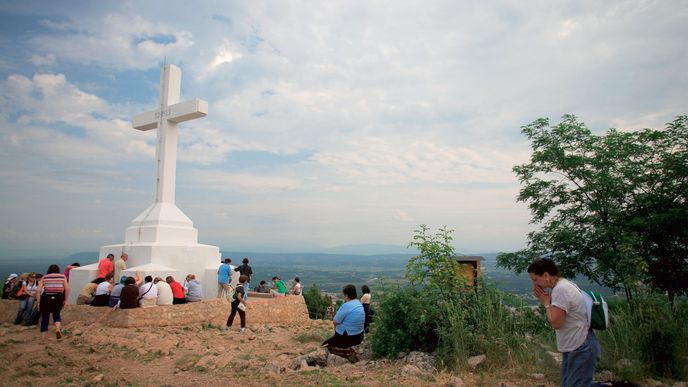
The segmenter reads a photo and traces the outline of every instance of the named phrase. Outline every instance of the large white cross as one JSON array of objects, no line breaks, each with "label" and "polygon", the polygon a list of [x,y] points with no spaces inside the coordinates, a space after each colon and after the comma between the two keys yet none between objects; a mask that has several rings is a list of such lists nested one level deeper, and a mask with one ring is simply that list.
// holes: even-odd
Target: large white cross
[{"label": "large white cross", "polygon": [[208,112],[208,104],[205,100],[196,99],[180,102],[181,70],[176,66],[170,64],[165,66],[161,73],[160,90],[160,109],[139,114],[133,118],[133,128],[143,131],[158,128],[156,152],[156,177],[155,202],[175,203],[176,161],[178,134],[177,124],[186,121],[206,116]]}]

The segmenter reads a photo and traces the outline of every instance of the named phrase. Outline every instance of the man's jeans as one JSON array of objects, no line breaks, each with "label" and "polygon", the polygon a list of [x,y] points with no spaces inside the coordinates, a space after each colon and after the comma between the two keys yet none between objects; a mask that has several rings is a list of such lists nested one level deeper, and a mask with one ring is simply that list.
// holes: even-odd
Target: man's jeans
[{"label": "man's jeans", "polygon": [[564,352],[563,355],[561,371],[561,387],[578,387],[591,386],[594,373],[601,354],[600,346],[597,338],[591,329],[584,343],[576,349],[570,352]]}]

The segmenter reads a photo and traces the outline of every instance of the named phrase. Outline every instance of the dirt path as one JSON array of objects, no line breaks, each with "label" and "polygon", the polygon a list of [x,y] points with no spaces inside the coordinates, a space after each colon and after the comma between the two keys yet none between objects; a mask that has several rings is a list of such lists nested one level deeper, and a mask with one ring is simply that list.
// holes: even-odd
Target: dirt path
[{"label": "dirt path", "polygon": [[[0,326],[0,347],[4,353],[0,368],[0,385],[123,386],[237,385],[248,386],[327,385],[456,385],[501,385],[500,380],[508,380],[495,376],[465,374],[460,378],[444,373],[416,373],[401,362],[368,359],[355,364],[344,364],[322,367],[305,367],[299,370],[291,369],[295,358],[319,350],[319,342],[330,333],[331,322],[311,321],[297,326],[254,326],[242,333],[236,328],[232,331],[223,331],[220,327],[209,325],[155,328],[110,328],[99,326],[85,326],[79,322],[66,324],[63,339],[58,342],[52,334],[45,343],[41,343],[37,327],[22,327],[6,324]],[[508,386],[550,386],[555,384],[541,380],[521,380],[504,384]]]}]

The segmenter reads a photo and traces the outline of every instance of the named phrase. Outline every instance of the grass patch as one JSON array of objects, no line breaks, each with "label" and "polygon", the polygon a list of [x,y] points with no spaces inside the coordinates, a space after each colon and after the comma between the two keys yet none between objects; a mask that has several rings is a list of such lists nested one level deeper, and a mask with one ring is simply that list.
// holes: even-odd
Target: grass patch
[{"label": "grass patch", "polygon": [[248,361],[252,359],[253,357],[253,355],[249,353],[245,353],[243,354],[242,354],[238,357],[239,359]]},{"label": "grass patch", "polygon": [[302,343],[315,342],[320,343],[327,339],[331,335],[331,331],[319,330],[314,330],[312,331],[302,332],[294,338],[297,342]]},{"label": "grass patch", "polygon": [[161,350],[157,350],[154,352],[150,352],[146,354],[141,356],[141,360],[145,362],[150,362],[154,360],[158,359],[164,356],[165,355]]},{"label": "grass patch", "polygon": [[208,322],[208,323],[205,322],[201,324],[201,330],[203,331],[216,329],[217,330],[222,330],[222,327],[218,325],[213,324]]}]

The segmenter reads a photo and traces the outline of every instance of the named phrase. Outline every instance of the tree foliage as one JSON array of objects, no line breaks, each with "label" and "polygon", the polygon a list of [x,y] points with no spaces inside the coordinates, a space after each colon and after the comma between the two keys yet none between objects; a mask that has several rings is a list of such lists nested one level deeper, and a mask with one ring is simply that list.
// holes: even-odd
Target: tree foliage
[{"label": "tree foliage", "polygon": [[412,285],[417,286],[422,285],[431,290],[447,295],[454,293],[466,285],[466,281],[462,281],[458,274],[458,263],[451,258],[454,254],[454,249],[451,245],[453,230],[449,230],[446,226],[441,228],[433,235],[428,233],[429,229],[424,223],[420,228],[414,231],[413,241],[408,246],[418,248],[419,254],[410,259],[406,267],[406,276]]},{"label": "tree foliage", "polygon": [[325,319],[327,315],[327,309],[331,306],[332,302],[331,298],[327,295],[322,293],[314,282],[309,289],[303,293],[304,299],[311,319]]},{"label": "tree foliage", "polygon": [[639,282],[669,293],[670,297],[688,290],[688,141],[688,116],[679,116],[663,130],[646,129],[627,133],[612,128],[602,135],[595,135],[573,115],[566,115],[558,125],[550,126],[548,119],[539,119],[522,128],[522,133],[531,141],[532,151],[530,162],[513,168],[522,186],[517,200],[528,204],[532,215],[531,223],[542,225],[540,229],[529,233],[527,248],[517,252],[500,254],[497,262],[502,266],[520,272],[535,258],[547,256],[555,260],[565,274],[570,276],[581,274],[599,284],[614,288],[625,288],[628,296]]}]

